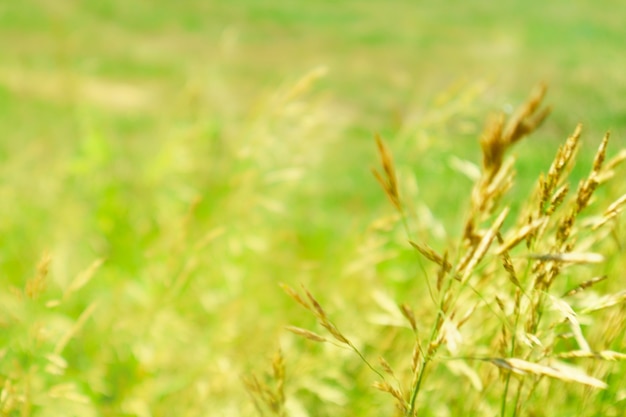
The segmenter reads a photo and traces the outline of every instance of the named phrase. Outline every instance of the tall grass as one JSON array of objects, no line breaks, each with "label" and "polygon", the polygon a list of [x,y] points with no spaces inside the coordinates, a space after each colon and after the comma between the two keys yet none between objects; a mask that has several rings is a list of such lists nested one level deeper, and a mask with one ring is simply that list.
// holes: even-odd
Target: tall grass
[{"label": "tall grass", "polygon": [[[599,190],[612,180],[618,183],[626,149],[608,158],[609,133],[601,139],[587,175],[574,184],[570,179],[580,145],[582,130],[580,124],[557,150],[552,162],[538,178],[535,188],[513,216],[509,193],[515,182],[515,160],[509,154],[512,147],[538,128],[550,112],[542,104],[546,87],[540,86],[510,118],[501,113],[489,118],[480,140],[482,165],[467,169],[478,174],[463,213],[464,223],[458,239],[441,250],[434,250],[427,242],[414,240],[413,233],[420,216],[409,211],[389,148],[377,137],[382,170],[373,171],[396,212],[409,244],[415,249],[421,273],[407,285],[423,289],[395,304],[387,297],[378,302],[393,320],[361,337],[350,335],[359,325],[335,324],[343,317],[359,318],[357,305],[350,305],[354,295],[327,288],[343,300],[341,310],[327,309],[309,289],[282,285],[287,294],[317,320],[320,330],[288,325],[287,330],[313,343],[326,343],[351,352],[369,370],[372,389],[384,392],[395,406],[395,415],[409,416],[450,415],[492,415],[509,416],[532,415],[618,415],[623,407],[622,366],[611,362],[626,360],[623,345],[626,294],[619,283],[622,259],[618,216],[626,204],[626,195],[599,194]],[[285,415],[285,372],[282,354],[274,358],[273,387],[253,377],[245,383],[259,411]],[[338,362],[336,356],[320,368],[342,373],[345,386],[356,384],[360,374]],[[378,407],[372,397],[362,396],[347,414]],[[404,327],[393,319],[404,317]]]},{"label": "tall grass", "polygon": [[[0,267],[0,416],[95,415],[246,415],[250,410],[239,377],[275,343],[274,334],[280,326],[267,311],[289,311],[288,303],[275,295],[275,278],[295,271],[301,276],[316,268],[298,260],[315,255],[326,235],[313,229],[328,218],[317,218],[301,225],[299,215],[314,200],[324,200],[328,188],[323,188],[318,175],[327,149],[335,142],[344,122],[323,96],[310,94],[313,82],[325,72],[318,68],[256,97],[254,104],[233,116],[227,102],[215,105],[207,91],[191,88],[182,92],[173,112],[168,114],[143,138],[113,129],[93,111],[75,112],[76,137],[58,142],[45,159],[38,154],[47,143],[16,149],[16,155],[0,168],[3,174],[0,192],[7,204],[1,205],[3,242]],[[222,84],[220,92],[229,98],[234,95]]]}]

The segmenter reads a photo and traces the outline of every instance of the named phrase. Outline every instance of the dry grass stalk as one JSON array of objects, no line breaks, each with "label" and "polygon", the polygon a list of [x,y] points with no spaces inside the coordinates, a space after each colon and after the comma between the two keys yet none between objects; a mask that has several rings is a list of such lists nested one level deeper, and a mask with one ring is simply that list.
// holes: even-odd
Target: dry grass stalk
[{"label": "dry grass stalk", "polygon": [[548,366],[526,361],[516,358],[495,358],[488,361],[501,368],[506,369],[521,375],[526,375],[530,374],[538,376],[545,376],[569,382],[575,382],[597,388],[603,389],[607,388],[607,384],[600,380],[568,367],[562,367],[555,364]]},{"label": "dry grass stalk", "polygon": [[501,355],[507,355],[511,348],[511,340],[512,340],[510,331],[509,331],[507,326],[502,326],[500,330],[499,336],[496,342],[496,351]]},{"label": "dry grass stalk", "polygon": [[[557,152],[546,174],[541,176],[535,193],[516,225],[507,234],[503,230],[510,209],[499,204],[512,185],[514,176],[513,158],[505,158],[509,148],[540,125],[550,111],[540,108],[546,89],[542,85],[509,121],[502,115],[492,118],[486,126],[481,141],[483,157],[482,174],[473,187],[468,214],[460,241],[450,258],[447,251],[440,254],[424,243],[409,242],[421,255],[437,265],[436,292],[427,287],[435,303],[436,315],[426,339],[418,334],[420,315],[406,304],[399,305],[415,336],[410,365],[412,376],[409,388],[388,383],[382,374],[396,378],[392,369],[382,357],[377,372],[330,321],[322,307],[306,289],[304,297],[284,285],[286,292],[315,316],[336,340],[353,349],[382,379],[374,387],[391,394],[406,417],[417,415],[417,397],[430,367],[438,361],[440,348],[446,345],[454,360],[462,349],[492,352],[486,360],[510,372],[505,375],[501,415],[507,415],[507,401],[514,401],[514,408],[519,414],[525,398],[530,398],[543,376],[598,388],[607,388],[604,382],[578,370],[555,361],[545,362],[546,358],[597,358],[607,360],[625,360],[626,354],[611,351],[593,352],[585,338],[578,316],[626,302],[626,291],[597,299],[576,297],[576,310],[553,293],[563,293],[566,281],[557,279],[569,265],[602,263],[605,259],[588,244],[594,241],[580,225],[581,214],[590,204],[597,187],[613,175],[612,170],[626,158],[626,151],[605,163],[609,136],[605,135],[595,155],[591,172],[580,184],[575,195],[571,195],[568,178],[580,145],[582,126],[578,125]],[[381,138],[376,137],[382,169],[373,173],[405,223],[393,161]],[[603,224],[621,212],[626,205],[626,194],[607,207],[602,218]],[[554,354],[560,344],[559,333],[565,325],[567,338],[575,339],[577,350]],[[596,277],[566,291],[562,297],[572,296],[602,281],[606,277]],[[327,340],[318,334],[291,326],[287,329],[307,339],[319,342]],[[508,391],[512,373],[535,376],[519,381],[516,392]],[[522,242],[526,242],[527,252],[511,254]],[[506,273],[497,265],[489,264],[495,254]],[[477,326],[461,333],[461,326],[469,327],[471,322]],[[491,325],[487,323],[490,319],[498,320]],[[591,226],[599,225],[597,220]]]},{"label": "dry grass stalk", "polygon": [[586,289],[591,287],[594,285],[607,279],[607,275],[603,275],[601,276],[592,278],[592,279],[585,281],[576,287],[569,290],[563,294],[563,297],[571,296],[585,290]]},{"label": "dry grass stalk", "polygon": [[63,298],[67,298],[73,293],[74,293],[84,286],[92,279],[94,275],[104,262],[104,258],[100,258],[95,260],[87,269],[78,274],[74,280],[70,284],[64,293]]},{"label": "dry grass stalk", "polygon": [[50,267],[50,264],[52,259],[48,253],[44,253],[37,266],[36,272],[35,276],[27,281],[25,285],[24,292],[26,296],[32,299],[38,298],[45,290],[47,286],[47,279]]},{"label": "dry grass stalk", "polygon": [[[359,349],[345,336],[341,332],[330,320],[326,313],[320,304],[308,290],[303,285],[303,290],[308,298],[308,302],[301,297],[297,292],[285,284],[280,285],[286,293],[306,309],[315,315],[319,324],[323,327],[332,335],[335,340],[348,347],[376,374],[384,380],[383,374],[376,370],[372,364],[367,360]],[[287,330],[313,341],[322,341],[318,339],[323,337],[315,333],[306,331],[290,325]]]},{"label": "dry grass stalk", "polygon": [[499,170],[502,165],[506,148],[506,142],[504,141],[502,136],[504,128],[505,118],[504,114],[499,114],[491,117],[488,121],[481,136],[480,141],[483,157],[482,165],[483,173],[487,173],[487,177],[493,177]]},{"label": "dry grass stalk", "polygon": [[498,171],[493,172],[493,176],[484,177],[482,182],[478,183],[480,186],[472,196],[472,202],[477,213],[491,214],[503,195],[509,191],[513,184],[515,174],[514,171],[513,158],[508,158],[500,165]]},{"label": "dry grass stalk", "polygon": [[491,177],[485,177],[475,185],[472,191],[471,202],[468,219],[464,228],[464,237],[470,247],[475,246],[481,239],[481,232],[477,228],[480,223],[494,213],[502,197],[509,191],[513,184],[514,173],[513,172],[513,159],[508,159],[496,173]]},{"label": "dry grass stalk", "polygon": [[563,316],[570,327],[573,335],[581,350],[587,351],[591,351],[590,347],[582,332],[582,330],[576,314],[570,305],[561,299],[548,294],[548,299],[551,301],[553,310],[558,311]]},{"label": "dry grass stalk", "polygon": [[351,346],[351,343],[349,341],[329,319],[325,312],[319,303],[307,289],[303,288],[311,304],[313,312],[322,326],[329,331],[329,332],[336,340],[340,342]]},{"label": "dry grass stalk", "polygon": [[568,252],[564,253],[558,253],[536,254],[531,254],[525,255],[529,258],[541,261],[551,261],[563,263],[600,263],[604,262],[605,258],[601,254],[595,253],[579,253]]},{"label": "dry grass stalk", "polygon": [[611,204],[605,211],[600,219],[595,221],[592,225],[592,230],[596,230],[605,224],[619,215],[623,210],[625,204],[626,206],[626,194],[624,194]]},{"label": "dry grass stalk", "polygon": [[515,247],[520,243],[525,240],[530,236],[538,229],[548,222],[548,218],[544,217],[543,218],[537,219],[533,221],[529,224],[523,225],[520,229],[516,230],[514,234],[504,242],[500,242],[500,245],[496,252],[496,254],[500,255],[510,250]]},{"label": "dry grass stalk", "polygon": [[386,381],[376,381],[373,385],[374,388],[384,392],[388,393],[393,396],[396,401],[396,406],[402,413],[406,413],[408,410],[406,402],[401,392]]},{"label": "dry grass stalk", "polygon": [[504,141],[509,144],[513,144],[534,131],[539,127],[551,112],[550,107],[539,109],[547,91],[547,85],[541,83],[531,94],[529,98],[512,117],[506,127],[503,133]]},{"label": "dry grass stalk", "polygon": [[322,336],[318,335],[318,334],[311,331],[294,326],[286,326],[285,329],[297,335],[305,338],[312,341],[317,342],[327,342],[328,340]]},{"label": "dry grass stalk", "polygon": [[606,156],[606,151],[608,143],[610,137],[610,133],[608,131],[603,138],[594,158],[592,168],[592,172],[590,176],[599,176],[602,170],[603,164],[605,160]]},{"label": "dry grass stalk", "polygon": [[461,275],[461,282],[465,282],[476,266],[484,257],[503,224],[504,221],[509,212],[509,208],[507,207],[502,211],[489,230],[484,235],[466,264],[461,264],[459,267],[457,272]]},{"label": "dry grass stalk", "polygon": [[486,217],[492,214],[501,198],[510,188],[513,182],[513,168],[511,159],[505,164],[504,157],[507,151],[517,142],[540,126],[550,112],[549,108],[539,109],[546,92],[546,85],[540,85],[507,123],[503,114],[493,117],[488,121],[480,140],[483,157],[483,174],[481,180],[473,187],[471,200],[472,204],[464,229],[464,237],[471,247],[477,245],[481,235],[477,230],[478,224]]},{"label": "dry grass stalk", "polygon": [[280,399],[266,383],[260,381],[256,376],[252,375],[243,378],[243,382],[247,392],[250,396],[257,411],[261,415],[265,415],[264,408],[269,409],[271,413],[280,416],[284,416],[283,405],[280,401]]},{"label": "dry grass stalk", "polygon": [[259,397],[263,397],[264,393],[264,390],[261,383],[258,380],[256,376],[252,375],[253,376],[244,377],[243,380],[244,385],[252,400],[259,414],[263,415],[262,408],[258,401]]},{"label": "dry grass stalk", "polygon": [[73,324],[63,335],[60,340],[58,340],[54,348],[53,354],[60,355],[67,345],[72,338],[81,331],[87,321],[95,311],[98,305],[98,302],[94,301],[88,305],[78,318]]},{"label": "dry grass stalk", "polygon": [[312,311],[310,305],[294,290],[290,287],[285,284],[281,283],[280,286],[289,296],[306,309],[310,311]]},{"label": "dry grass stalk", "polygon": [[411,359],[411,370],[414,375],[416,375],[417,370],[420,363],[420,359],[423,357],[421,343],[420,345],[419,339],[416,339],[416,342],[413,349]]},{"label": "dry grass stalk", "polygon": [[504,302],[501,297],[500,298],[497,294],[495,297],[496,304],[498,304],[498,306],[503,313],[506,313],[506,310]]},{"label": "dry grass stalk", "polygon": [[503,240],[500,234],[498,233],[497,237],[500,244],[501,245],[496,252],[498,254],[501,256],[502,265],[507,273],[510,281],[517,287],[521,289],[521,283],[520,283],[509,253],[505,247],[503,251]]},{"label": "dry grass stalk", "polygon": [[621,149],[617,154],[606,163],[604,170],[607,171],[611,171],[619,165],[624,161],[626,160],[626,149]]},{"label": "dry grass stalk", "polygon": [[395,378],[395,374],[392,369],[390,365],[383,357],[379,357],[379,363],[384,372],[394,378]]},{"label": "dry grass stalk", "polygon": [[605,216],[612,215],[619,213],[623,207],[626,202],[626,194],[625,194],[620,197],[614,202],[607,207],[604,214]]},{"label": "dry grass stalk", "polygon": [[550,199],[549,204],[546,210],[545,209],[545,214],[546,218],[549,218],[563,202],[565,198],[569,192],[569,184],[564,184],[556,190]]},{"label": "dry grass stalk", "polygon": [[317,80],[325,76],[328,71],[326,67],[322,66],[315,68],[311,70],[299,79],[290,89],[285,92],[280,101],[282,105],[292,101],[306,93],[314,84]]},{"label": "dry grass stalk", "polygon": [[403,315],[409,322],[412,329],[416,334],[417,332],[417,324],[414,311],[413,310],[408,304],[404,303],[400,305],[400,309]]},{"label": "dry grass stalk", "polygon": [[[329,331],[330,334],[339,342],[350,345],[350,343],[341,333],[337,328],[329,319],[325,312],[319,303],[307,289],[303,287],[303,289],[307,297],[308,301],[303,298],[294,290],[290,287],[284,284],[280,284],[281,288],[293,299],[306,309],[314,314],[320,324]],[[308,335],[300,334],[305,337],[314,340],[321,336],[313,334]],[[298,330],[294,330],[295,328],[288,329],[294,333],[298,333]]]},{"label": "dry grass stalk", "polygon": [[576,210],[574,209],[568,214],[561,218],[556,234],[556,246],[555,248],[557,251],[564,246],[567,242],[573,230],[574,225],[576,218]]},{"label": "dry grass stalk", "polygon": [[273,389],[267,382],[261,380],[254,374],[249,375],[242,378],[244,386],[250,396],[257,411],[261,415],[265,415],[264,409],[268,410],[273,414],[280,417],[286,416],[285,404],[286,400],[284,391],[285,381],[285,366],[282,352],[279,348],[275,354],[272,363],[272,375],[266,378],[273,380],[274,385]]},{"label": "dry grass stalk", "polygon": [[381,163],[383,169],[383,173],[380,173],[377,169],[372,169],[373,174],[381,185],[387,196],[396,209],[400,212],[402,212],[402,208],[401,204],[397,178],[392,156],[379,135],[377,135],[376,138],[377,147]]},{"label": "dry grass stalk", "polygon": [[[587,178],[580,183],[577,191],[575,200],[568,214],[561,219],[557,232],[557,248],[563,248],[571,235],[576,218],[589,204],[592,196],[597,187],[600,183],[602,178],[602,168],[605,158],[609,137],[608,132],[604,137],[595,155],[592,169]],[[575,136],[581,135],[577,128],[578,135],[575,131]]]},{"label": "dry grass stalk", "polygon": [[[444,278],[449,270],[445,266],[449,265],[448,258],[448,251],[446,251],[445,253],[444,251],[443,261],[438,271],[437,276],[436,287],[438,291],[441,291],[442,286]],[[460,277],[455,276],[455,279],[460,280]]]},{"label": "dry grass stalk", "polygon": [[539,110],[547,89],[546,85],[540,85],[531,95],[524,105],[520,107],[505,125],[505,118],[503,114],[493,117],[488,123],[482,136],[480,141],[483,152],[483,168],[489,178],[501,169],[505,152],[514,144],[538,128],[549,114],[551,109],[547,108]]},{"label": "dry grass stalk", "polygon": [[582,125],[578,124],[573,134],[569,136],[564,145],[560,146],[546,176],[540,176],[539,187],[540,191],[539,214],[545,213],[546,207],[546,203],[550,202],[555,191],[561,182],[563,175],[571,164],[571,162],[576,154],[579,147],[579,141],[582,130]]},{"label": "dry grass stalk", "polygon": [[[447,260],[447,251],[443,257],[435,252],[429,245],[417,243],[413,241],[409,241],[410,245],[416,249],[427,259],[435,263],[441,267],[440,271],[442,271],[441,273],[445,275],[446,273],[450,272],[452,268],[452,264]],[[460,280],[460,277],[455,275],[455,279]],[[440,285],[438,283],[438,289],[440,289]]]},{"label": "dry grass stalk", "polygon": [[456,325],[457,329],[460,329],[472,316],[478,306],[478,302],[477,304],[473,305],[463,316],[461,319],[459,319]]},{"label": "dry grass stalk", "polygon": [[281,405],[285,403],[285,395],[284,391],[285,377],[285,367],[284,358],[280,349],[278,349],[275,354],[272,362],[273,374],[274,379],[276,384],[275,389],[276,394],[278,401]]},{"label": "dry grass stalk", "polygon": [[[492,216],[500,198],[509,187],[513,176],[511,166],[503,160],[506,148],[520,138],[525,129],[505,128],[504,118],[500,116],[490,121],[481,140],[483,152],[483,176],[473,189],[469,216],[464,229],[465,247],[453,269],[465,283],[489,251],[495,237],[499,243],[496,254],[500,255],[502,264],[515,289],[511,297],[494,297],[504,316],[508,316],[507,307],[512,300],[514,320],[503,326],[496,344],[505,357],[525,352],[528,358],[550,356],[555,342],[545,336],[546,329],[553,331],[558,322],[540,324],[548,320],[544,304],[551,286],[567,264],[598,263],[605,261],[603,255],[585,250],[573,250],[578,231],[576,225],[580,213],[589,205],[596,188],[612,174],[608,167],[611,162],[605,164],[608,135],[604,137],[595,155],[591,173],[581,183],[567,210],[561,216],[557,210],[563,205],[569,193],[566,177],[573,165],[582,129],[580,124],[559,149],[546,175],[541,177],[533,210],[521,216],[526,220],[510,233],[505,242],[499,234],[508,209],[502,210],[496,221],[486,230],[479,227],[488,217]],[[520,359],[498,359],[493,363],[519,373],[527,373],[604,388],[604,382],[560,365],[547,366]],[[441,344],[451,342],[450,326],[444,326],[453,315],[446,316],[451,307],[450,301],[459,299],[447,292],[442,295],[441,311],[446,319],[437,318],[425,362],[430,362]],[[531,260],[526,273],[534,275],[527,290],[523,288],[509,251],[524,241],[536,252],[522,257]],[[564,315],[574,337],[582,351],[591,351],[575,313],[565,302],[553,300],[553,306]],[[428,259],[436,263],[447,273],[447,258],[434,253],[429,247],[411,242],[413,246]],[[626,301],[626,295],[619,294],[603,300],[587,309],[603,308]],[[528,340],[534,338],[536,342],[520,346],[516,339],[524,340],[515,332],[516,322],[524,323]],[[626,196],[615,201],[605,213],[605,217],[615,216],[619,208],[626,204]],[[538,94],[519,114],[528,114],[538,107],[543,94]],[[567,292],[570,296],[595,284],[598,280],[590,280]],[[537,126],[531,122],[526,126],[530,129]],[[543,115],[535,119],[539,124],[543,119]],[[520,124],[513,120],[512,125]]]},{"label": "dry grass stalk", "polygon": [[566,359],[575,359],[584,358],[597,359],[609,361],[621,361],[626,360],[626,354],[609,350],[595,352],[580,350],[570,351],[558,354],[556,357]]}]

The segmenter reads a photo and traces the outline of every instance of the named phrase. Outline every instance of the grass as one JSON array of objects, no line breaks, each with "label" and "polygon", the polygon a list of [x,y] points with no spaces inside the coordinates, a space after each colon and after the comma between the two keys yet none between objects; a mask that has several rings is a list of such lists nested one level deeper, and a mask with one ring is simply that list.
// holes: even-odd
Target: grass
[{"label": "grass", "polygon": [[[518,296],[496,251],[498,234],[461,286],[449,272],[436,289],[440,266],[425,259],[406,239],[429,254],[426,244],[456,270],[479,239],[464,239],[468,219],[475,217],[474,234],[500,230],[504,242],[524,226],[514,219],[523,213],[541,172],[547,173],[557,148],[581,121],[584,125],[577,164],[559,181],[569,181],[571,198],[580,180],[589,178],[598,144],[607,129],[612,130],[607,162],[623,147],[624,109],[620,2],[600,9],[592,2],[494,5],[486,2],[425,7],[407,1],[316,3],[234,1],[211,4],[194,0],[182,6],[159,2],[146,5],[116,1],[61,4],[44,0],[0,5],[0,220],[0,326],[0,414],[13,416],[48,415],[257,415],[258,409],[289,415],[394,415],[397,403],[425,415],[512,415],[521,403],[520,415],[618,415],[623,401],[623,362],[604,361],[624,351],[623,311],[620,295],[622,225],[617,217],[593,233],[577,222],[598,216],[625,191],[618,178],[602,184],[575,223],[573,248],[553,248],[559,220],[567,217],[572,203],[564,202],[532,252],[513,247],[510,257],[527,298]],[[506,154],[517,155],[515,184],[492,209],[478,207],[470,192],[483,155],[478,141],[489,113],[516,108],[539,80],[548,83],[552,114],[535,133]],[[560,259],[528,258],[527,254],[602,253],[604,263],[563,266],[557,281],[538,292],[532,283],[537,275],[524,265],[561,265]],[[377,168],[383,184],[393,173],[399,201],[390,205],[370,171],[377,161],[375,131],[383,138],[387,169]],[[558,359],[609,385],[606,389],[561,380],[571,371],[541,368]],[[521,324],[535,321],[544,350],[503,326],[518,316]],[[576,329],[563,302],[571,304],[594,359],[569,336]],[[522,300],[545,304],[545,316],[533,319]],[[313,342],[285,331],[285,325],[312,339],[310,331],[340,346]],[[607,278],[567,297],[562,294],[604,274]],[[281,291],[280,282],[301,298],[312,314]],[[511,207],[500,228],[492,226],[504,207]],[[454,297],[447,311],[437,303],[445,293]],[[450,340],[456,325],[461,336],[455,353]],[[458,323],[475,307],[463,327]],[[546,398],[557,407],[546,410]],[[499,283],[489,287],[487,275]]]},{"label": "grass", "polygon": [[[400,416],[431,415],[432,410],[444,403],[452,414],[521,415],[540,412],[533,404],[549,402],[557,408],[576,402],[576,408],[593,410],[598,404],[588,405],[598,393],[587,389],[582,399],[578,387],[562,387],[563,381],[606,391],[610,385],[584,372],[590,365],[578,367],[561,359],[582,358],[613,361],[626,359],[625,354],[607,348],[614,345],[616,334],[606,328],[598,331],[608,336],[594,341],[584,337],[582,322],[593,328],[601,310],[613,307],[624,299],[623,289],[600,298],[592,292],[585,296],[584,292],[608,278],[608,274],[582,280],[576,272],[576,265],[605,263],[605,256],[588,250],[593,247],[606,247],[602,242],[617,229],[600,230],[622,210],[624,196],[607,206],[602,215],[579,219],[580,214],[586,210],[597,187],[616,175],[615,169],[626,157],[624,150],[605,164],[609,134],[604,137],[595,155],[590,173],[579,184],[576,192],[567,199],[570,187],[567,177],[573,166],[581,133],[580,125],[559,149],[548,171],[540,177],[535,191],[519,215],[516,223],[505,234],[503,226],[510,213],[510,206],[501,207],[501,200],[513,184],[512,160],[504,160],[508,148],[541,125],[550,110],[539,106],[546,89],[541,88],[505,123],[504,115],[493,119],[487,126],[481,140],[483,155],[482,173],[473,187],[462,235],[449,252],[438,253],[426,244],[409,241],[421,256],[435,264],[433,269],[423,266],[422,286],[426,292],[420,303],[414,301],[396,305],[391,300],[383,306],[390,315],[407,319],[404,326],[390,319],[386,326],[409,327],[414,337],[414,348],[397,343],[380,350],[378,368],[369,361],[353,341],[337,327],[315,297],[305,288],[305,297],[287,285],[283,288],[295,301],[313,314],[329,337],[298,327],[287,327],[290,331],[314,342],[331,342],[354,352],[376,378],[375,388],[391,395]],[[378,139],[382,170],[373,172],[398,213],[408,239],[412,236],[410,222],[422,220],[408,215],[401,198],[393,160],[384,144]],[[270,390],[259,384],[247,386],[252,393],[266,402],[277,415],[283,415],[284,395],[282,389],[284,370],[273,375],[280,385],[279,395],[266,395]],[[425,383],[444,387],[450,377],[430,371],[431,367],[441,368],[466,379],[465,384],[456,384],[455,390],[444,392],[435,401]],[[552,391],[544,377],[553,378],[562,390],[571,389],[562,406],[557,398],[543,394]],[[398,358],[404,352],[406,359],[401,373],[396,373],[384,356]],[[617,415],[621,406],[615,403],[599,405],[602,414]],[[485,362],[505,370],[499,375],[479,363]],[[608,252],[619,251],[619,243],[613,242]],[[426,391],[428,398],[418,401],[421,391]],[[460,397],[466,401],[456,407],[455,400]],[[375,339],[368,343],[380,348]],[[520,253],[517,246],[527,246]],[[403,338],[399,330],[395,337]]]}]

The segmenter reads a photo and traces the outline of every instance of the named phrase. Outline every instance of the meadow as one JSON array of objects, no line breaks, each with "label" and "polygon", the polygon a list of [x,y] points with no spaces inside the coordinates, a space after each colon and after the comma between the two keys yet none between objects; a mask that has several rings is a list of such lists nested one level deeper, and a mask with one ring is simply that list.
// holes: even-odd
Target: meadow
[{"label": "meadow", "polygon": [[622,416],[626,407],[624,238],[626,107],[623,2],[490,2],[486,1],[419,3],[406,0],[315,2],[278,1],[72,1],[30,0],[0,4],[0,416]]}]

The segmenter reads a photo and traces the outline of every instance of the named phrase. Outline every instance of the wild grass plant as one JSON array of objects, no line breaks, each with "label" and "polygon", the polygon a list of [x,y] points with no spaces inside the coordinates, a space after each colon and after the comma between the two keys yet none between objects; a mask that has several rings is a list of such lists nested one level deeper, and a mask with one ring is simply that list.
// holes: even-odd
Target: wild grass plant
[{"label": "wild grass plant", "polygon": [[[309,239],[304,228],[296,228],[288,208],[298,206],[298,199],[319,195],[320,186],[310,172],[318,168],[323,155],[310,152],[310,143],[299,138],[314,138],[319,150],[327,148],[342,121],[334,111],[334,124],[321,125],[316,119],[330,120],[331,110],[322,97],[307,95],[313,83],[324,71],[317,68],[258,97],[258,104],[239,123],[230,123],[228,110],[209,106],[208,92],[190,89],[181,93],[176,114],[166,115],[169,128],[157,131],[149,141],[130,144],[105,129],[94,115],[76,114],[83,127],[76,140],[60,143],[54,166],[30,167],[30,188],[18,187],[16,175],[30,158],[12,158],[2,169],[4,175],[0,190],[6,203],[0,209],[10,222],[2,222],[3,233],[14,237],[4,242],[0,304],[0,416],[85,416],[108,415],[164,416],[245,415],[249,409],[239,376],[255,362],[256,352],[272,345],[274,329],[281,325],[261,312],[284,311],[282,299],[267,296],[267,288],[275,288],[274,277],[302,256],[307,256],[297,239]],[[32,189],[57,190],[53,193],[32,195]],[[20,208],[29,221],[20,224]],[[192,105],[195,99],[208,107]]]},{"label": "wild grass plant", "polygon": [[[535,188],[514,214],[507,195],[515,182],[515,159],[508,154],[514,145],[538,129],[551,111],[542,105],[546,87],[540,86],[518,110],[508,117],[501,113],[490,118],[480,139],[482,165],[465,170],[477,174],[464,213],[463,227],[458,239],[439,251],[413,237],[420,216],[409,212],[391,153],[380,137],[375,138],[382,168],[373,171],[394,209],[409,244],[414,248],[421,273],[408,284],[425,290],[419,298],[404,295],[398,304],[385,297],[379,304],[393,317],[404,317],[404,325],[392,321],[363,337],[352,338],[355,326],[344,327],[334,322],[349,314],[350,294],[341,294],[347,299],[339,312],[325,307],[309,289],[282,285],[285,292],[316,319],[319,330],[290,325],[287,330],[313,343],[326,343],[351,352],[371,374],[372,388],[386,394],[397,410],[386,415],[410,416],[451,415],[547,416],[564,415],[621,415],[624,405],[623,366],[618,362],[626,359],[623,344],[626,294],[620,284],[622,263],[619,215],[626,205],[626,193],[612,200],[597,192],[608,182],[620,184],[621,164],[626,157],[625,149],[608,158],[609,133],[600,140],[588,174],[575,183],[570,179],[580,146],[582,126],[578,125],[557,151],[550,166],[539,176]],[[265,383],[254,377],[245,380],[246,387],[261,414],[286,415],[284,354],[278,353],[273,362],[273,373]],[[371,396],[360,398],[362,410],[376,405]],[[346,372],[346,367],[337,363],[337,371]],[[354,370],[343,379],[359,376]]]}]

